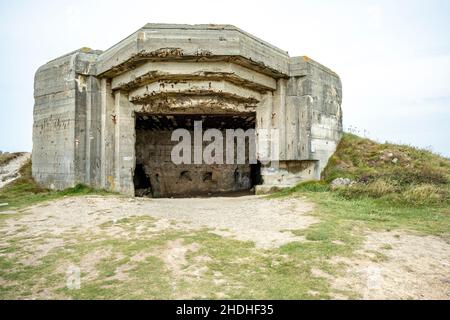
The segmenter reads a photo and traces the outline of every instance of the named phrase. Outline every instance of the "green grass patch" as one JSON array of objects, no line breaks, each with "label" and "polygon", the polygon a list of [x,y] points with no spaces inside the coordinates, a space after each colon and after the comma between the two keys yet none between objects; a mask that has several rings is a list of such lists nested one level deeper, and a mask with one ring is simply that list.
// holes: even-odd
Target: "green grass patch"
[{"label": "green grass patch", "polygon": [[[376,199],[368,197],[356,198],[346,198],[333,191],[322,191],[318,192],[310,191],[292,191],[287,193],[291,196],[302,196],[309,199],[318,205],[317,210],[319,218],[325,221],[320,230],[316,230],[316,226],[311,227],[306,235],[310,239],[322,239],[334,232],[335,239],[338,233],[343,235],[342,224],[346,224],[353,227],[361,226],[362,227],[382,231],[390,231],[396,229],[406,229],[416,231],[421,233],[440,236],[450,239],[450,209],[446,203],[439,205],[427,206],[419,206],[394,203],[385,199]],[[354,230],[347,230],[347,232],[355,234]],[[277,193],[277,197],[282,196]]]},{"label": "green grass patch", "polygon": [[8,205],[0,207],[0,212],[14,209],[18,209],[41,202],[61,198],[67,196],[74,196],[98,194],[101,195],[107,195],[112,193],[103,190],[99,190],[94,188],[79,184],[72,188],[60,191],[52,191],[48,189],[40,187],[34,180],[31,173],[31,161],[29,161],[21,168],[20,172],[21,176],[17,179],[0,190],[0,203],[7,203]]}]

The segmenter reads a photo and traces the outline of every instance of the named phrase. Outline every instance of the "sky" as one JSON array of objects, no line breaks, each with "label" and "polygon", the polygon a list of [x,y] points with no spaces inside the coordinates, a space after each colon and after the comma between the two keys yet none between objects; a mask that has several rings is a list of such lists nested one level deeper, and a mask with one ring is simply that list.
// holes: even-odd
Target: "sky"
[{"label": "sky", "polygon": [[288,52],[291,56],[306,55],[332,69],[340,75],[343,85],[343,111],[345,128],[375,140],[411,144],[450,157],[450,1],[418,0],[375,1],[371,0],[303,0],[212,1],[179,0],[163,1],[69,0],[51,1],[47,0],[33,1],[0,1],[0,151],[32,151],[33,89],[34,74],[38,67],[50,60],[82,47],[106,50],[147,23],[232,24]]}]

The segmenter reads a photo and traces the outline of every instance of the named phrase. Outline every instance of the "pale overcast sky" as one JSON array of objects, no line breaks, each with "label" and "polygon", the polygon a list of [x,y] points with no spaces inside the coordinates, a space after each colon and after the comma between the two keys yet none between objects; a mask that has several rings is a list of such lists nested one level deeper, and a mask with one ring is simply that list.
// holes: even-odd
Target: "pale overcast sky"
[{"label": "pale overcast sky", "polygon": [[105,50],[149,22],[156,23],[199,23],[232,24],[263,39],[288,52],[291,56],[306,55],[331,68],[341,76],[344,96],[343,103],[344,127],[355,126],[375,140],[407,143],[422,147],[430,147],[434,151],[450,157],[450,1],[421,0],[417,1],[364,1],[360,0],[268,1],[212,1],[175,0],[167,1],[125,1],[105,0],[31,1],[18,0],[0,2],[0,98],[0,151],[32,151],[33,75],[38,67],[50,60],[81,47]]}]

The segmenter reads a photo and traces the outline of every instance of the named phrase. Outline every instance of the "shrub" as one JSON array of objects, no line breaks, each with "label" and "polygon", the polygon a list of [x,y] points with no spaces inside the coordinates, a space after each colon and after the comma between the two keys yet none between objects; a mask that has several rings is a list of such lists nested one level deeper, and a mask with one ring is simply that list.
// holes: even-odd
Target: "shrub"
[{"label": "shrub", "polygon": [[397,167],[391,170],[384,173],[383,176],[395,181],[404,186],[414,184],[447,184],[448,182],[447,173],[448,175],[448,169],[443,168],[439,167],[433,167],[428,164],[424,164],[416,167],[408,166],[410,167]]},{"label": "shrub", "polygon": [[379,198],[399,191],[399,189],[390,182],[383,180],[376,180],[373,182],[368,184],[367,187],[367,194],[372,197],[377,198]]},{"label": "shrub", "polygon": [[361,183],[355,183],[349,186],[340,186],[334,189],[337,193],[344,197],[348,199],[352,199],[364,197],[380,198],[391,194],[399,191],[399,188],[394,185],[390,182],[383,180],[374,180],[376,181],[367,184]]},{"label": "shrub", "polygon": [[404,191],[398,201],[411,204],[416,205],[424,205],[443,204],[449,206],[450,197],[450,193],[448,188],[441,188],[437,186],[429,184],[423,184],[419,185],[415,185],[411,186]]}]

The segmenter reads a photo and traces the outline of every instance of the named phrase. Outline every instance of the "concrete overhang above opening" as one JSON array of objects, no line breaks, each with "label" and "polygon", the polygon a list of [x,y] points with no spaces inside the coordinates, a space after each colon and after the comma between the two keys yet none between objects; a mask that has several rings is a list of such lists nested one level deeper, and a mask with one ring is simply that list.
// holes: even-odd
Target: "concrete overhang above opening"
[{"label": "concrete overhang above opening", "polygon": [[266,74],[275,78],[287,77],[289,73],[289,57],[288,53],[277,48],[231,25],[184,25],[162,24],[148,24],[103,53],[99,57],[97,65],[97,76],[114,77],[147,61],[169,61],[173,60],[184,61],[231,61]]},{"label": "concrete overhang above opening", "polygon": [[235,84],[241,86],[260,92],[272,91],[276,90],[277,86],[276,80],[270,77],[265,75],[232,63],[222,62],[205,62],[200,64],[193,62],[186,62],[182,63],[176,62],[148,62],[132,70],[123,73],[112,79],[112,90],[130,90],[134,88],[162,80],[178,81],[197,80],[201,80],[216,81],[225,80]]},{"label": "concrete overhang above opening", "polygon": [[133,111],[138,113],[155,114],[164,114],[168,115],[179,114],[230,114],[234,115],[239,114],[246,114],[256,112],[257,105],[255,102],[251,101],[216,95],[166,95],[159,94],[140,100],[133,102]]},{"label": "concrete overhang above opening", "polygon": [[219,96],[223,98],[231,98],[255,104],[259,102],[262,98],[260,93],[236,85],[227,81],[187,81],[177,82],[165,80],[165,81],[154,82],[130,92],[129,97],[130,101],[137,103],[141,103],[155,98],[159,96],[175,96],[179,95],[184,96]]}]

